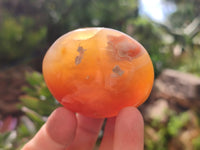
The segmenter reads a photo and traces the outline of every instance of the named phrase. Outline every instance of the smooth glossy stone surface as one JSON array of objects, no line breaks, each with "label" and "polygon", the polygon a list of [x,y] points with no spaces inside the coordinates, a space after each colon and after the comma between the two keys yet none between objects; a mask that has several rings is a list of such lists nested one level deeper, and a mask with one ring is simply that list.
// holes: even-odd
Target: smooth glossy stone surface
[{"label": "smooth glossy stone surface", "polygon": [[80,113],[86,116],[97,118],[110,117],[117,115],[121,109],[127,106],[138,106],[144,102],[148,97],[152,88],[154,77],[154,73],[151,60],[146,50],[137,41],[125,34],[116,30],[105,28],[84,28],[82,29],[74,30],[62,36],[50,47],[45,56],[43,62],[43,73],[47,86],[55,98],[63,105],[74,112]]}]

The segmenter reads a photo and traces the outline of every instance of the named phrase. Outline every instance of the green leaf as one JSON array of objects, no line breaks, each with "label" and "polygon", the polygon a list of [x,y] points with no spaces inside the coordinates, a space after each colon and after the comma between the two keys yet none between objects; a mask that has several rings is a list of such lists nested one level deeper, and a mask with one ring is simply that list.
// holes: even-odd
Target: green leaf
[{"label": "green leaf", "polygon": [[41,101],[41,100],[34,97],[28,96],[28,95],[26,96],[21,96],[20,99],[22,101],[23,105],[30,109],[31,109],[37,112],[41,115],[47,116],[51,114],[50,113],[58,106],[56,105],[51,105],[47,102],[49,101]]},{"label": "green leaf", "polygon": [[42,74],[41,74],[37,72],[32,72],[34,73],[26,73],[26,79],[29,84],[34,87],[36,86],[40,86],[44,81]]},{"label": "green leaf", "polygon": [[31,88],[27,86],[23,86],[22,89],[22,91],[31,96],[37,97],[38,95],[35,89]]},{"label": "green leaf", "polygon": [[194,147],[194,150],[199,150],[200,148],[200,136],[196,137],[196,138],[192,140],[192,143]]},{"label": "green leaf", "polygon": [[44,123],[44,121],[42,117],[42,116],[32,110],[28,109],[30,108],[23,107],[22,109],[23,113],[24,111],[28,117],[33,121],[36,126],[36,127],[39,131],[39,129]]},{"label": "green leaf", "polygon": [[173,136],[177,135],[181,128],[185,126],[189,119],[189,116],[187,112],[181,114],[180,115],[174,116],[171,117],[168,124],[167,129],[170,135]]}]

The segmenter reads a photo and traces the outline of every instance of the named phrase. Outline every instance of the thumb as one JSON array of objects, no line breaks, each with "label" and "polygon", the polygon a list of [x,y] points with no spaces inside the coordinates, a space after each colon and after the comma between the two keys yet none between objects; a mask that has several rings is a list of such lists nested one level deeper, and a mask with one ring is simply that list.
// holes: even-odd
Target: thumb
[{"label": "thumb", "polygon": [[23,150],[45,150],[43,149],[52,150],[62,150],[66,149],[67,146],[71,144],[75,136],[76,129],[77,125],[77,122],[75,114],[68,110],[62,107],[61,108],[57,108],[51,115],[48,119],[47,121],[33,138],[33,139],[26,144],[22,149]]}]

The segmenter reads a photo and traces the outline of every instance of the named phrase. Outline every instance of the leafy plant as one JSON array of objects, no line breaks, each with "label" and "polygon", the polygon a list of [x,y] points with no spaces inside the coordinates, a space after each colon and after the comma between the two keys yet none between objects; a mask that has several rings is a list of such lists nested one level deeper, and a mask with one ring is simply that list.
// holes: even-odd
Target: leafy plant
[{"label": "leafy plant", "polygon": [[195,140],[194,138],[192,142],[194,147],[194,150],[199,150],[200,148],[200,136],[196,137]]},{"label": "leafy plant", "polygon": [[34,135],[41,127],[44,124],[48,117],[54,109],[56,109],[59,105],[53,97],[49,91],[44,81],[42,74],[38,72],[34,72],[30,73],[26,73],[26,78],[28,85],[23,87],[22,89],[25,93],[24,95],[19,98],[21,102],[18,107],[25,114],[21,117],[20,118],[19,123],[16,129],[12,131],[4,133],[5,134],[0,134],[0,150],[13,150],[20,149],[23,145],[25,143],[33,137]]},{"label": "leafy plant", "polygon": [[46,34],[46,27],[42,26],[34,29],[35,23],[33,19],[25,16],[14,17],[6,13],[5,13],[0,24],[0,43],[1,47],[0,52],[1,53],[0,58],[0,63],[3,64],[14,61],[22,59],[23,60],[25,60],[29,58],[35,53],[38,48],[42,46],[42,41],[44,41]]},{"label": "leafy plant", "polygon": [[[146,137],[145,138],[145,145],[146,149],[151,150],[168,150],[168,147],[169,143],[172,139],[177,137],[181,131],[187,124],[189,120],[189,116],[187,112],[185,112],[178,114],[174,112],[170,112],[168,117],[168,121],[165,123],[161,122],[158,120],[152,120],[151,123],[146,125],[145,130],[146,128],[145,133]],[[149,133],[149,129],[151,129],[150,135]]]},{"label": "leafy plant", "polygon": [[55,99],[53,97],[49,91],[44,81],[42,74],[38,72],[34,72],[32,73],[27,73],[26,76],[27,81],[29,84],[29,86],[26,86],[22,88],[23,92],[24,90],[26,94],[20,97],[21,102],[20,107],[25,114],[32,120],[36,128],[37,131],[45,121],[45,117],[48,117],[53,110],[57,107],[59,106],[59,105]]}]

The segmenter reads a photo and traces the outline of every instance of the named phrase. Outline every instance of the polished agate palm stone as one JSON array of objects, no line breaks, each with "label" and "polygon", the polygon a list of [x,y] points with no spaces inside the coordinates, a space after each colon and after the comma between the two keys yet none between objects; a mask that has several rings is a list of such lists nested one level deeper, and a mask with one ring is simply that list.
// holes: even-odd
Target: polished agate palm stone
[{"label": "polished agate palm stone", "polygon": [[103,28],[85,28],[72,31],[62,36],[50,47],[45,56],[43,62],[43,73],[47,86],[55,98],[65,107],[70,110],[90,117],[100,118],[116,116],[121,109],[128,106],[134,106],[136,107],[143,103],[148,97],[152,88],[154,77],[154,73],[151,60],[147,52],[142,45],[128,35],[113,29]]}]

